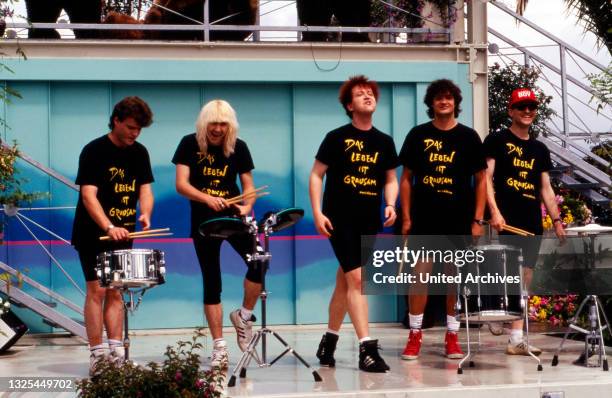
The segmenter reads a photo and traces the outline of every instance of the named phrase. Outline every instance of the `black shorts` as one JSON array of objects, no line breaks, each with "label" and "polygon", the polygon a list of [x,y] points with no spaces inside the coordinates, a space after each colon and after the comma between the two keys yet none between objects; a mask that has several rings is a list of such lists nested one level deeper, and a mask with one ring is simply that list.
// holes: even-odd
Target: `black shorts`
[{"label": "black shorts", "polygon": [[75,247],[78,253],[85,280],[88,282],[99,280],[96,273],[97,259],[98,254],[108,251],[128,249],[132,249],[132,241],[128,241],[114,244],[113,245],[97,246],[89,246]]},{"label": "black shorts", "polygon": [[371,254],[372,248],[369,244],[367,247],[362,247],[362,236],[369,235],[377,235],[377,229],[375,228],[364,230],[347,226],[334,225],[334,229],[332,235],[329,239],[336,257],[344,273],[357,269],[364,265],[363,258]]},{"label": "black shorts", "polygon": [[521,236],[501,233],[499,236],[499,242],[504,245],[510,245],[521,249],[523,258],[523,267],[528,268],[534,268],[538,258],[542,237],[541,235],[529,236],[525,237]]}]

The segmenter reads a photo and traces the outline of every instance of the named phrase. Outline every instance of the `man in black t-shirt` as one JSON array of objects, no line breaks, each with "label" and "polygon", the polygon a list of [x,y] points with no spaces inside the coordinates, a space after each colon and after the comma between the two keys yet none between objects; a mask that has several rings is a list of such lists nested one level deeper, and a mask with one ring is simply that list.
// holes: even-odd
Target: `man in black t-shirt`
[{"label": "man in black t-shirt", "polygon": [[[243,193],[255,191],[251,171],[255,168],[247,144],[237,137],[239,126],[234,109],[224,100],[212,100],[203,107],[196,123],[197,132],[184,136],[177,148],[172,161],[176,166],[176,186],[177,192],[189,199],[191,208],[191,234],[203,277],[204,291],[204,312],[213,339],[212,366],[224,368],[228,365],[227,345],[222,332],[222,321],[220,252],[223,239],[210,237],[204,237],[199,234],[199,224],[212,219],[237,215],[246,216],[250,214],[255,201],[255,196],[249,196],[240,204],[227,205],[227,199],[241,194],[236,179],[240,180]],[[243,259],[248,268],[244,281],[245,290],[242,308],[230,312],[230,319],[236,330],[239,349],[245,351],[252,337],[252,328],[255,318],[252,313],[261,289],[261,273],[255,263],[247,261],[247,255],[252,254],[253,246],[251,236],[247,234],[231,235],[227,240]],[[238,218],[225,221],[243,222]]]},{"label": "man in black t-shirt", "polygon": [[[87,290],[84,311],[85,324],[91,352],[90,359],[90,373],[95,372],[95,366],[102,359],[109,356],[118,361],[124,357],[122,338],[123,318],[123,301],[119,291],[100,287],[95,270],[98,254],[107,251],[132,248],[127,234],[135,230],[136,223],[137,203],[141,204],[139,220],[144,230],[148,229],[153,208],[153,196],[151,188],[153,177],[148,153],[145,147],[136,141],[143,127],[148,127],[152,121],[152,114],[147,104],[139,97],[127,97],[115,105],[109,122],[110,132],[88,143],[80,154],[76,184],[80,185],[80,192],[73,225],[72,243],[77,251],[86,280]],[[105,346],[102,341],[103,326],[106,327],[109,347]],[[98,239],[106,234],[110,239],[104,243]]]},{"label": "man in black t-shirt", "polygon": [[[482,235],[483,216],[486,196],[485,173],[486,164],[480,138],[474,130],[457,122],[462,96],[459,88],[450,80],[443,79],[432,82],[427,89],[424,101],[428,108],[428,114],[432,121],[415,127],[408,133],[400,152],[400,160],[404,167],[400,183],[400,193],[402,213],[402,234],[421,235]],[[419,283],[417,277],[417,283],[412,284],[409,298],[409,312],[410,336],[401,357],[406,360],[418,359],[422,338],[421,329],[424,311],[427,301],[428,284]],[[447,330],[445,340],[446,356],[454,360],[464,357],[456,336],[460,325],[455,316],[456,286],[448,283],[446,300]],[[430,261],[415,264],[414,271],[416,275],[431,273],[433,265]],[[445,264],[445,274],[456,275],[452,264]]]},{"label": "man in black t-shirt", "polygon": [[[310,197],[315,225],[319,233],[328,237],[340,265],[337,270],[335,289],[330,302],[328,330],[321,341],[316,355],[323,366],[335,366],[334,352],[343,320],[348,310],[360,344],[359,351],[359,369],[370,372],[386,372],[389,368],[378,352],[378,341],[369,338],[367,297],[361,295],[361,235],[375,235],[381,228],[380,210],[384,193],[384,226],[391,226],[396,218],[395,204],[397,199],[398,185],[395,169],[398,164],[396,150],[392,138],[373,127],[372,116],[376,109],[379,91],[376,82],[368,80],[365,76],[355,76],[346,81],[340,89],[339,99],[352,122],[328,133],[319,148],[310,177]],[[324,175],[326,179],[322,210],[321,197]]]},{"label": "man in black t-shirt", "polygon": [[[513,91],[510,99],[508,112],[512,122],[510,128],[490,134],[484,142],[487,159],[487,197],[491,216],[490,225],[500,232],[500,242],[520,247],[523,255],[523,286],[528,289],[531,282],[543,231],[541,211],[542,200],[552,218],[557,237],[563,241],[565,234],[548,173],[552,166],[549,151],[546,146],[529,135],[529,129],[536,116],[538,103],[535,93],[527,88],[521,88]],[[506,350],[507,354],[521,355],[540,354],[541,350],[533,346],[527,347],[523,340],[523,320],[513,322],[511,334]],[[506,223],[535,234],[534,237],[509,236],[503,230]]]}]

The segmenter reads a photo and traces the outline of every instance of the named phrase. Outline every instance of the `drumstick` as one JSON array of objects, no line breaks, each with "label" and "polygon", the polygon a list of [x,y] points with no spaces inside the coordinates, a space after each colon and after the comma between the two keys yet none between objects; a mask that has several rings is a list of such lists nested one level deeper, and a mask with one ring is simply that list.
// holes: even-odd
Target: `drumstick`
[{"label": "drumstick", "polygon": [[536,235],[528,231],[515,227],[509,225],[505,225],[501,228],[504,230],[523,236],[533,236]]},{"label": "drumstick", "polygon": [[[164,229],[148,231],[145,231],[130,233],[128,235],[129,238],[137,238],[153,236],[165,236],[172,235],[171,231],[166,233],[160,233],[164,231],[169,231],[169,227]],[[110,240],[110,236],[102,236],[98,239],[102,241],[106,240]]]},{"label": "drumstick", "polygon": [[161,228],[157,229],[153,229],[138,231],[130,233],[132,235],[142,234],[155,233],[166,232],[170,231],[170,228]]},{"label": "drumstick", "polygon": [[148,238],[152,237],[169,236],[173,235],[173,233],[151,233],[153,234],[144,235],[140,235],[131,237],[131,238],[136,239]]},{"label": "drumstick", "polygon": [[257,193],[253,192],[252,193],[246,194],[241,198],[239,198],[227,200],[227,203],[231,205],[231,204],[235,204],[240,202],[245,199],[259,198],[271,194],[268,192],[261,192]]},{"label": "drumstick", "polygon": [[244,198],[244,197],[252,194],[262,190],[268,188],[268,185],[264,185],[266,186],[263,186],[254,190],[250,191],[246,193],[243,193],[234,197],[230,198],[227,199],[228,203],[229,201],[240,200]]}]

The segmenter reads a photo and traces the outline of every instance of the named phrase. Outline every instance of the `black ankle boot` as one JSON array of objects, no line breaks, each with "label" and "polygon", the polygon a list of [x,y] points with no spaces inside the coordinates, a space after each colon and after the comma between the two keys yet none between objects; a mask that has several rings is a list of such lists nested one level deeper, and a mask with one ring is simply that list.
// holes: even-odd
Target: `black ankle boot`
[{"label": "black ankle boot", "polygon": [[335,360],[333,356],[339,336],[329,332],[322,336],[316,355],[320,362],[320,365],[322,366],[335,367]]},{"label": "black ankle boot", "polygon": [[383,373],[391,369],[389,367],[385,362],[379,354],[378,340],[368,340],[360,344],[359,351],[359,369],[368,372]]}]

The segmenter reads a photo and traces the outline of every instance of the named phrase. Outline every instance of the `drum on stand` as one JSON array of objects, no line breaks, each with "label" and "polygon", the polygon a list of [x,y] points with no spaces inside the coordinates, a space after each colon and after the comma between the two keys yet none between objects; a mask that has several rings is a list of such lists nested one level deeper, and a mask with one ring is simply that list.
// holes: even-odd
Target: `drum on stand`
[{"label": "drum on stand", "polygon": [[101,286],[120,289],[123,288],[147,288],[165,283],[165,256],[163,251],[147,249],[126,249],[100,253],[97,258],[97,273]]},{"label": "drum on stand", "polygon": [[[481,251],[484,257],[484,262],[472,262],[458,268],[461,275],[460,296],[467,295],[467,314],[469,322],[480,323],[513,321],[522,318],[524,309],[521,298],[522,274],[523,257],[520,249],[512,246],[502,245],[487,245],[473,248],[475,250]],[[504,282],[498,281],[484,284],[480,282],[482,277],[486,277],[489,275],[504,278]],[[466,315],[466,309],[461,309],[456,317],[460,321],[465,321]],[[511,283],[508,278],[515,280],[518,275],[519,283]],[[459,304],[464,306],[464,300],[458,299]],[[472,279],[467,279],[470,274]]]}]

